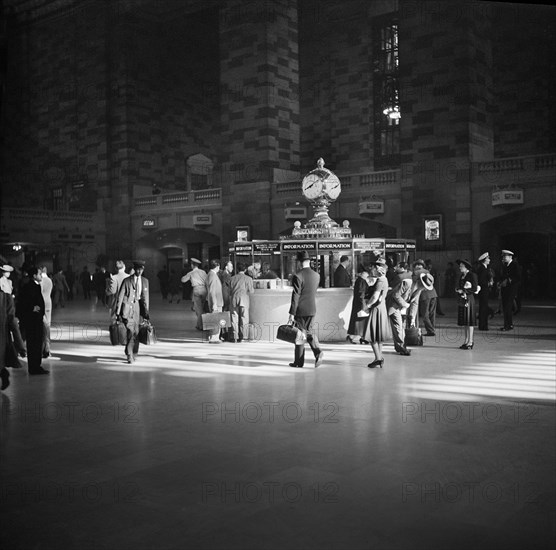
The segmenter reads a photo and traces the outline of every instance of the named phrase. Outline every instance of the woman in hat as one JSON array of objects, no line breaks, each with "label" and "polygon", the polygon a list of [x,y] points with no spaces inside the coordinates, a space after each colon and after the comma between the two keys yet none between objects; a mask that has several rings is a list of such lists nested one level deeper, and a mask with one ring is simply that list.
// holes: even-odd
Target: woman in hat
[{"label": "woman in hat", "polygon": [[456,290],[458,297],[458,326],[465,326],[465,339],[463,344],[459,349],[473,349],[474,344],[473,337],[476,316],[474,295],[477,291],[478,287],[476,274],[471,271],[471,264],[466,260],[456,260],[460,270],[461,275]]},{"label": "woman in hat", "polygon": [[386,277],[387,267],[385,259],[379,257],[373,264],[371,271],[371,275],[377,278],[373,286],[369,287],[367,306],[369,309],[369,315],[365,339],[370,342],[376,359],[367,366],[370,368],[383,368],[384,360],[382,352],[382,343],[391,338],[391,331],[385,303],[386,297],[388,290],[388,282]]},{"label": "woman in hat", "polygon": [[369,278],[369,272],[363,265],[359,265],[357,276],[353,290],[353,297],[352,308],[349,322],[347,339],[353,344],[358,344],[369,343],[363,340],[367,326],[369,316],[368,309],[365,298],[367,294],[369,286],[368,282]]}]

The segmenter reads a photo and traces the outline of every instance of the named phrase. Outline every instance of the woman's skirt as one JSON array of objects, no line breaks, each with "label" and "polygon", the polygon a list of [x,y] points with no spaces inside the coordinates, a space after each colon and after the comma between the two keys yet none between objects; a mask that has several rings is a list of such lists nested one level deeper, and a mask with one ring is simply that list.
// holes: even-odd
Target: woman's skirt
[{"label": "woman's skirt", "polygon": [[392,336],[389,318],[388,317],[386,308],[384,303],[382,303],[377,306],[370,309],[368,323],[365,340],[374,343],[381,343],[387,340],[391,340]]},{"label": "woman's skirt", "polygon": [[475,326],[476,324],[475,320],[476,316],[475,300],[473,295],[468,295],[468,299],[466,305],[460,300],[458,303],[458,313],[457,322],[458,326]]}]

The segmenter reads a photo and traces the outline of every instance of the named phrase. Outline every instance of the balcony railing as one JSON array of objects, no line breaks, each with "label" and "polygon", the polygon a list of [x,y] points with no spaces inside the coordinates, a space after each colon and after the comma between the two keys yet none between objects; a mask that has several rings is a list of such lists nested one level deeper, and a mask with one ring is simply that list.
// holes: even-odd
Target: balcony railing
[{"label": "balcony railing", "polygon": [[60,211],[36,209],[13,208],[2,209],[2,217],[4,221],[13,220],[25,220],[44,223],[53,222],[64,222],[85,223],[92,224],[104,217],[104,213],[100,212]]},{"label": "balcony railing", "polygon": [[172,206],[176,205],[185,204],[195,205],[200,203],[207,204],[213,204],[217,205],[221,203],[221,188],[215,189],[208,189],[161,194],[159,195],[151,195],[143,197],[138,197],[134,199],[134,204],[135,208]]},{"label": "balcony railing", "polygon": [[532,171],[539,172],[537,171],[554,170],[556,167],[556,155],[536,155],[496,159],[492,161],[478,163],[477,168],[478,175],[503,172]]}]

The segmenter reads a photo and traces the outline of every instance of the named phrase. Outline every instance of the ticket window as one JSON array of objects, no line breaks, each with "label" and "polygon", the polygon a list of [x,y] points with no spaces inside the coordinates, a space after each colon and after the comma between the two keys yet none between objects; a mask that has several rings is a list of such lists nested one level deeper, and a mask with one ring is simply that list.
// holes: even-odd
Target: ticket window
[{"label": "ticket window", "polygon": [[[302,264],[296,260],[297,253],[284,253],[281,258],[284,279],[284,283],[291,286],[292,282],[293,276],[296,273],[302,268]],[[310,259],[310,267],[321,276],[320,286],[322,287],[325,279],[324,274],[324,263],[321,256],[317,256],[314,251],[309,251]]]}]

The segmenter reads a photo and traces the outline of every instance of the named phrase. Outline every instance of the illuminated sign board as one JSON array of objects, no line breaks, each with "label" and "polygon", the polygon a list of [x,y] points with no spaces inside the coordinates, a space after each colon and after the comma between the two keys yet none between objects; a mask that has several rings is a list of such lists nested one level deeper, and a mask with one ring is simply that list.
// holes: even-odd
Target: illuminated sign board
[{"label": "illuminated sign board", "polygon": [[147,217],[149,218],[144,218],[142,222],[142,228],[145,229],[153,229],[157,227],[157,223],[155,218],[151,217]]},{"label": "illuminated sign board", "polygon": [[509,205],[524,204],[524,194],[523,190],[508,190],[504,191],[494,191],[492,194],[492,206]]}]

